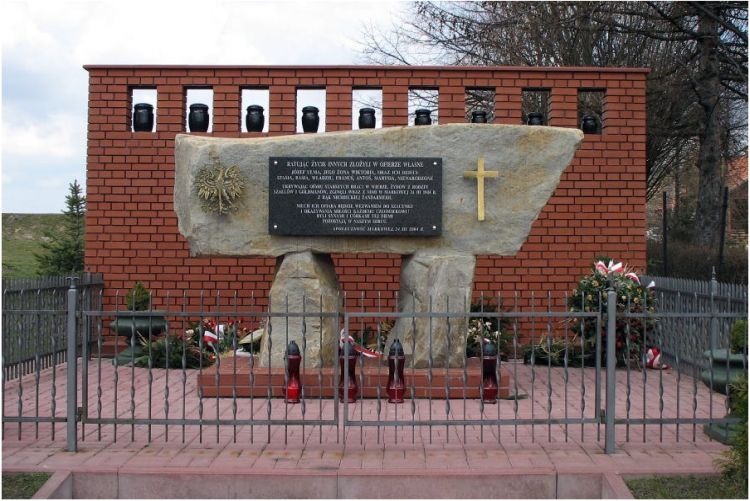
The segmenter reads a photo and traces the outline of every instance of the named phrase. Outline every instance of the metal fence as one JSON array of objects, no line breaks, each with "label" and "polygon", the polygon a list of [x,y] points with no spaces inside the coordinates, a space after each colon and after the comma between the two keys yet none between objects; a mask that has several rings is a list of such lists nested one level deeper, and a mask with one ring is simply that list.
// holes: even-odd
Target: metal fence
[{"label": "metal fence", "polygon": [[[65,362],[67,309],[68,305],[67,293],[70,285],[69,277],[51,277],[2,279],[3,296],[2,338],[3,376],[7,379],[17,378]],[[103,285],[102,274],[86,273],[76,276],[79,292],[77,310],[97,309],[95,302],[99,298]],[[84,333],[83,325],[78,325],[78,346]]]},{"label": "metal fence", "polygon": [[[265,307],[238,307],[237,295],[216,299],[210,308],[192,307],[186,295],[171,295],[166,311],[118,312],[100,310],[101,299],[81,302],[78,288],[67,291],[67,364],[44,369],[37,363],[29,376],[3,380],[3,427],[15,426],[19,440],[33,428],[35,437],[54,435],[56,426],[65,421],[69,450],[75,450],[79,441],[215,441],[256,442],[358,441],[362,443],[421,442],[523,442],[548,441],[596,442],[611,454],[617,443],[632,441],[706,440],[700,426],[733,423],[725,394],[731,380],[719,385],[721,368],[706,358],[686,359],[686,343],[670,345],[679,336],[704,335],[728,352],[727,337],[720,331],[748,314],[744,311],[691,310],[677,305],[673,311],[617,311],[613,292],[608,293],[607,311],[569,311],[558,306],[568,299],[548,297],[522,309],[514,306],[504,311],[469,311],[469,299],[456,311],[436,297],[428,312],[386,311],[377,307],[332,310],[270,311]],[[132,327],[122,336],[126,349],[115,344],[114,360],[102,357],[112,318],[130,320],[143,314],[147,325],[156,324],[160,316],[167,316],[169,336],[157,335],[148,327]],[[266,329],[260,353],[241,353],[241,326]],[[648,347],[666,351],[676,345],[670,370],[649,369]],[[274,347],[287,347],[292,339],[299,343],[299,375],[290,368],[290,356],[274,356]],[[405,354],[389,356],[391,344],[382,340],[388,332],[401,337]],[[384,352],[381,358],[348,355],[370,343]],[[496,348],[473,358],[468,349],[472,342]],[[225,346],[229,357],[211,353],[210,344]],[[299,403],[288,391],[299,381]],[[747,370],[747,353],[740,354],[741,369]],[[84,340],[76,356],[75,345],[81,335]],[[540,341],[522,347],[522,338]],[[669,331],[670,327],[684,329],[685,334]],[[505,336],[492,334],[498,327]]]},{"label": "metal fence", "polygon": [[[656,307],[659,313],[685,313],[685,315],[666,316],[661,319],[658,325],[660,344],[668,358],[673,362],[679,358],[683,363],[699,366],[706,358],[705,351],[729,346],[729,334],[732,322],[747,313],[748,306],[747,285],[720,283],[714,278],[709,281],[654,276],[642,278],[647,281],[654,281],[657,298]],[[727,316],[714,316],[690,317],[690,312],[705,314],[731,314]]]}]

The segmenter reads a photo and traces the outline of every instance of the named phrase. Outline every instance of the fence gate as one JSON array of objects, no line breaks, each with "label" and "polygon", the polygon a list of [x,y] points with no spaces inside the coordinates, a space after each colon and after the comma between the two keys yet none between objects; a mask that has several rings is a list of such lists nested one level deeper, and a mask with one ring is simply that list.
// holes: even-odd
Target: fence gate
[{"label": "fence gate", "polygon": [[[417,436],[431,443],[435,440],[471,442],[498,441],[518,442],[520,436],[530,434],[532,440],[564,434],[564,440],[601,440],[601,338],[597,337],[595,347],[586,352],[583,336],[578,338],[568,331],[571,319],[589,320],[600,331],[602,323],[601,312],[554,312],[548,311],[455,313],[434,311],[423,313],[397,312],[344,312],[345,332],[362,332],[361,325],[378,324],[385,319],[404,323],[411,332],[423,331],[426,335],[411,336],[405,347],[408,353],[416,353],[419,343],[426,356],[405,358],[403,398],[390,398],[388,384],[389,367],[379,364],[370,365],[364,357],[356,358],[356,386],[369,397],[352,402],[342,399],[343,411],[344,441],[348,437],[347,428],[359,429],[359,441],[415,442]],[[486,335],[494,321],[507,322],[512,333],[510,363],[501,362],[500,356],[469,358],[462,353],[468,337],[478,328],[481,338]],[[546,362],[539,361],[548,351],[532,349],[527,355],[529,364],[519,363],[525,358],[519,344],[518,331],[520,322],[532,323],[533,328],[549,334],[562,327],[561,367],[552,366],[552,357],[546,357]],[[500,384],[499,398],[493,400],[483,398],[483,380],[488,370]],[[460,356],[451,363],[445,353],[455,352],[450,339],[458,339]],[[351,359],[344,357],[344,388],[351,386],[348,367]],[[586,368],[583,358],[595,360],[594,368]],[[416,358],[421,358],[422,364],[415,366]],[[580,347],[579,356],[571,354]],[[390,363],[397,367],[398,357]],[[552,339],[550,335],[547,339],[551,347]]]},{"label": "fence gate", "polygon": [[[76,450],[78,441],[134,440],[145,432],[148,442],[178,438],[184,442],[210,440],[322,441],[399,442],[569,441],[602,443],[606,453],[613,453],[616,442],[706,440],[700,427],[737,423],[728,412],[728,380],[719,384],[722,366],[711,363],[696,347],[729,351],[728,331],[737,319],[747,319],[747,296],[723,298],[713,292],[707,298],[666,289],[659,292],[657,312],[628,307],[618,312],[614,290],[607,293],[607,311],[553,311],[550,300],[546,308],[528,310],[459,312],[438,311],[416,312],[346,311],[222,311],[207,309],[168,311],[170,333],[186,333],[191,319],[249,318],[252,325],[266,326],[271,346],[288,346],[290,333],[301,334],[301,402],[288,404],[283,396],[288,376],[285,368],[272,367],[270,349],[266,359],[230,357],[187,369],[187,347],[175,352],[165,337],[165,362],[155,363],[149,354],[137,365],[135,351],[126,352],[123,366],[101,356],[109,318],[133,316],[132,312],[103,311],[100,279],[85,277],[82,285],[64,289],[64,302],[59,286],[51,292],[5,289],[3,315],[3,425],[5,433],[33,429],[36,440],[48,433],[54,441],[56,424],[65,423],[69,451]],[[349,356],[358,346],[347,341],[350,334],[360,342],[367,333],[389,357],[383,333],[402,337],[404,351],[413,355],[386,361]],[[311,327],[325,322],[341,328],[343,336],[332,340],[333,360],[324,361],[322,353],[309,352],[314,340],[323,345],[321,329]],[[472,337],[481,348],[500,344],[500,324],[504,324],[509,361],[490,351],[475,358],[467,356]],[[401,391],[389,391],[389,363],[403,378]],[[524,349],[519,342],[520,327],[543,339]],[[484,391],[488,379],[497,381],[497,399]],[[632,355],[631,344],[640,349],[617,367],[622,352]],[[134,330],[127,339],[130,349],[139,343]],[[743,370],[747,371],[747,351],[738,356]],[[233,350],[238,349],[236,333],[228,337]],[[670,364],[670,370],[650,370],[658,364]],[[150,319],[164,312],[139,312]],[[175,354],[178,368],[166,361]],[[356,385],[360,398],[349,396]],[[197,334],[203,349],[204,330]],[[602,335],[586,336],[585,328]]]}]

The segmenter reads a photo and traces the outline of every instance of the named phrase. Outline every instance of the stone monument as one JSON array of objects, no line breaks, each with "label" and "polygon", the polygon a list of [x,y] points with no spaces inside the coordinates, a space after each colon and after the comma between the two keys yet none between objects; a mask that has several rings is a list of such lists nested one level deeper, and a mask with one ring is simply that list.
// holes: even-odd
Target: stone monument
[{"label": "stone monument", "polygon": [[[584,137],[579,129],[547,127],[473,124],[451,124],[426,127],[400,127],[332,133],[245,139],[228,139],[178,135],[176,139],[176,170],[174,203],[181,233],[188,239],[192,255],[260,255],[283,256],[271,289],[270,302],[272,312],[297,311],[338,311],[342,294],[328,253],[388,252],[405,255],[401,276],[400,310],[468,312],[476,255],[513,255],[518,251]],[[434,322],[432,354],[435,366],[459,366],[463,359],[464,319],[453,319],[449,322]],[[335,321],[305,322],[308,366],[331,365],[338,333]],[[293,339],[302,347],[302,323],[299,318],[287,329],[284,318],[271,318],[271,335],[264,340],[260,363],[282,366],[285,343]],[[390,335],[401,339],[407,356],[413,356],[416,368],[427,366],[427,319],[397,321]]]}]

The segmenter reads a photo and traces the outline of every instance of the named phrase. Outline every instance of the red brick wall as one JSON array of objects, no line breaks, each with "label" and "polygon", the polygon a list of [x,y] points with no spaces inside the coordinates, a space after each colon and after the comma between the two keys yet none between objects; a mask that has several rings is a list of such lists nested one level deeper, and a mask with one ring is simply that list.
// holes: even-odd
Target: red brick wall
[{"label": "red brick wall", "polygon": [[[205,67],[89,66],[89,121],[88,126],[86,260],[87,271],[103,273],[110,307],[115,289],[127,289],[138,279],[155,292],[155,307],[164,306],[167,290],[173,299],[185,293],[190,304],[199,305],[201,291],[213,298],[219,289],[224,298],[237,292],[239,306],[265,306],[276,261],[270,257],[190,257],[188,244],[179,233],[173,203],[175,134],[184,132],[186,87],[212,87],[214,94],[212,110],[213,137],[250,137],[295,134],[296,110],[306,103],[296,103],[297,88],[326,88],[326,131],[351,129],[352,88],[381,88],[383,93],[383,126],[407,125],[407,95],[410,87],[439,89],[439,123],[465,122],[464,89],[479,87],[496,90],[496,123],[521,124],[521,89],[542,87],[550,91],[549,126],[578,127],[577,100],[578,90],[599,89],[605,92],[604,127],[601,135],[588,135],[532,229],[526,242],[515,256],[478,256],[474,291],[504,297],[506,304],[513,302],[514,290],[519,292],[519,306],[528,305],[532,294],[538,298],[571,290],[596,256],[606,253],[643,271],[646,263],[645,223],[646,151],[645,69],[554,68],[362,67]],[[351,307],[364,296],[366,306],[394,307],[402,256],[389,254],[334,254],[334,262]],[[268,87],[270,133],[241,133],[241,89],[251,87]],[[157,88],[157,132],[130,132],[131,89],[140,87]]]}]

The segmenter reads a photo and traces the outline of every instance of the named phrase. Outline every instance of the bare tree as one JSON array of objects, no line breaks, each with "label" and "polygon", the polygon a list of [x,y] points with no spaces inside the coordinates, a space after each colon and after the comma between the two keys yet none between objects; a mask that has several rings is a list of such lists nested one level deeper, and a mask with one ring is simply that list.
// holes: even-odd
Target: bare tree
[{"label": "bare tree", "polygon": [[746,148],[747,116],[747,3],[739,2],[421,2],[413,4],[403,20],[387,32],[365,31],[364,54],[370,61],[388,64],[520,65],[543,66],[616,66],[651,67],[647,89],[648,131],[647,156],[648,198],[658,192],[665,178],[675,169],[691,164],[697,165],[700,173],[696,235],[700,243],[711,244],[718,238],[723,160]]}]

